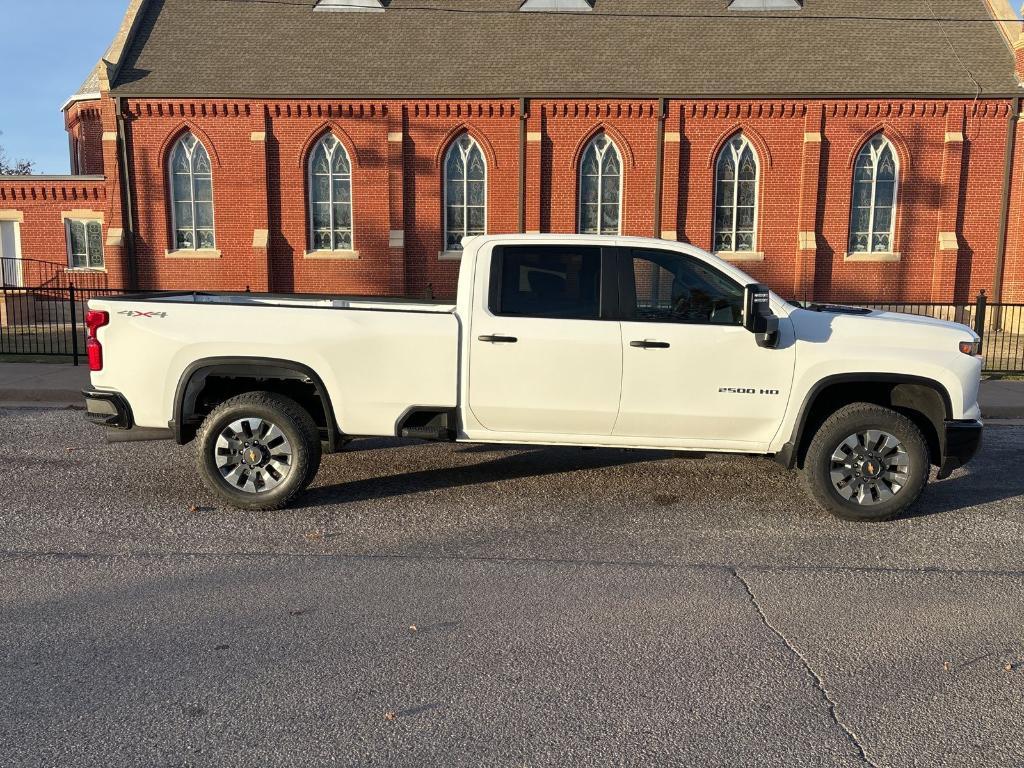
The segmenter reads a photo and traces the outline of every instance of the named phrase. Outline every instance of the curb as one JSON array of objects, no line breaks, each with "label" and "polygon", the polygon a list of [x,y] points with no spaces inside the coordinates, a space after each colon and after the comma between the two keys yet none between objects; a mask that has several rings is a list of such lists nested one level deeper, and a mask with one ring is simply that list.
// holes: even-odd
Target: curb
[{"label": "curb", "polygon": [[1019,407],[1009,406],[990,406],[982,410],[982,420],[1017,420],[1024,419],[1024,410]]}]

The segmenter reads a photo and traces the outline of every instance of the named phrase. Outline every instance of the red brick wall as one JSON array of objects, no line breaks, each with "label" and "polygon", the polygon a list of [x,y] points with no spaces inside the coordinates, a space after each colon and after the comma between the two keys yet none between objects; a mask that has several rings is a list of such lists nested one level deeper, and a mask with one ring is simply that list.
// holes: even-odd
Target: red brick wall
[{"label": "red brick wall", "polygon": [[94,100],[72,104],[65,113],[65,125],[69,136],[71,156],[70,170],[73,175],[104,175],[104,163],[102,141],[103,130],[99,103]]},{"label": "red brick wall", "polygon": [[[128,105],[132,152],[131,179],[135,199],[137,272],[139,288],[193,288],[422,295],[429,287],[437,297],[454,295],[458,263],[437,258],[443,248],[442,167],[445,148],[464,130],[480,142],[488,163],[488,232],[515,232],[519,227],[519,148],[521,121],[527,132],[525,229],[568,233],[576,230],[579,152],[596,131],[606,131],[616,142],[624,161],[622,233],[647,236],[667,232],[706,249],[712,244],[715,153],[732,134],[744,130],[758,152],[761,165],[757,246],[765,259],[739,265],[785,295],[830,299],[968,301],[983,287],[991,292],[998,238],[1008,101],[930,100],[799,101],[771,99],[742,101],[677,100],[666,103],[662,221],[654,221],[659,102],[652,100],[531,100],[522,116],[518,100],[312,101],[196,102],[133,100]],[[889,137],[900,154],[901,172],[895,248],[901,260],[879,263],[846,260],[854,156],[862,143],[879,130]],[[306,161],[312,143],[330,129],[344,143],[352,161],[355,260],[305,259],[308,244]],[[167,153],[183,130],[194,130],[212,155],[218,259],[173,258],[167,188]],[[1024,173],[1024,140],[1018,138],[1008,239],[1004,299],[1024,302],[1024,201],[1017,181]],[[957,232],[953,249],[940,250],[939,232]],[[269,230],[269,248],[254,247],[254,230]],[[816,231],[811,248],[800,249],[800,232]],[[404,236],[404,245],[388,243],[392,231]]]},{"label": "red brick wall", "polygon": [[543,117],[540,184],[541,232],[572,233],[578,229],[579,162],[589,140],[602,131],[615,142],[622,160],[623,171],[621,183],[621,230],[623,235],[652,237],[656,229],[653,219],[657,134],[656,101],[533,102],[531,109],[540,109]]},{"label": "red brick wall", "polygon": [[444,102],[434,101],[409,104],[391,104],[390,109],[401,110],[404,137],[403,148],[405,176],[404,207],[405,267],[407,294],[421,296],[429,285],[435,296],[454,296],[460,262],[438,260],[439,253],[444,250],[442,171],[446,150],[457,137],[468,131],[479,144],[487,162],[487,225],[489,233],[512,233],[518,230],[519,138],[519,122],[518,103],[513,101]]},{"label": "red brick wall", "polygon": [[721,105],[707,102],[688,102],[680,105],[681,121],[677,118],[672,129],[681,131],[681,142],[670,149],[680,154],[679,211],[677,219],[663,229],[678,229],[680,239],[709,250],[713,245],[715,167],[718,153],[727,140],[741,130],[757,150],[760,167],[756,250],[765,254],[764,262],[742,262],[741,269],[786,295],[791,294],[799,230],[799,186],[805,130],[803,105],[779,103]]},{"label": "red brick wall", "polygon": [[[21,257],[24,261],[22,277],[26,286],[38,285],[51,279],[56,272],[51,263],[61,270],[68,266],[67,247],[64,223],[61,216],[62,212],[80,209],[104,212],[106,205],[105,184],[101,181],[48,181],[24,177],[17,180],[0,180],[0,210],[20,212],[23,217],[20,227]],[[104,221],[104,239],[107,233],[107,227]]]}]

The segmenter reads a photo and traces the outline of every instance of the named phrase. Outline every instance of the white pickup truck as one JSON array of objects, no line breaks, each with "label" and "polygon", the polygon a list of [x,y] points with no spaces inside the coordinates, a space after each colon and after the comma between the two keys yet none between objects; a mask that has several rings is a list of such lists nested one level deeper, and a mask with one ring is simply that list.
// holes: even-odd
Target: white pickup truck
[{"label": "white pickup truck", "polygon": [[801,467],[813,496],[834,515],[857,520],[889,520],[918,499],[935,464],[940,480],[970,459],[980,444],[982,427],[977,399],[981,367],[978,336],[965,326],[927,318],[833,306],[798,307],[788,304],[730,264],[689,245],[652,239],[571,235],[505,235],[466,239],[455,304],[310,296],[188,292],[92,300],[87,318],[92,388],[85,392],[88,419],[120,431],[121,439],[170,439],[197,442],[199,471],[210,490],[230,505],[248,509],[279,509],[314,479],[324,450],[334,452],[355,436],[395,436],[458,442],[611,447],[770,455],[789,468]]}]

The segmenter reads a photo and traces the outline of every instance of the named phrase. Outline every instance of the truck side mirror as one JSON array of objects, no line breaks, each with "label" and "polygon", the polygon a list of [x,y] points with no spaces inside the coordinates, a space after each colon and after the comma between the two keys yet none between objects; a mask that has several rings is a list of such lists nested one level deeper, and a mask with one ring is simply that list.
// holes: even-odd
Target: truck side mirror
[{"label": "truck side mirror", "polygon": [[744,327],[754,334],[758,346],[765,348],[776,348],[779,338],[779,320],[773,313],[770,306],[770,292],[766,285],[759,284],[750,284],[745,287],[744,294]]}]

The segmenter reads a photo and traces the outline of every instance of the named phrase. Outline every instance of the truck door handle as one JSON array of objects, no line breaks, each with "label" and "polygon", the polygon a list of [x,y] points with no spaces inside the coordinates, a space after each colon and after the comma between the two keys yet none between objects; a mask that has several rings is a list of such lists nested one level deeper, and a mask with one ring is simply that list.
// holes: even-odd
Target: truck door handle
[{"label": "truck door handle", "polygon": [[478,341],[493,343],[515,343],[519,340],[516,337],[500,335],[482,335],[478,337]]},{"label": "truck door handle", "polygon": [[666,349],[670,348],[670,344],[666,342],[643,340],[635,340],[630,342],[630,346],[635,348],[650,349]]}]

